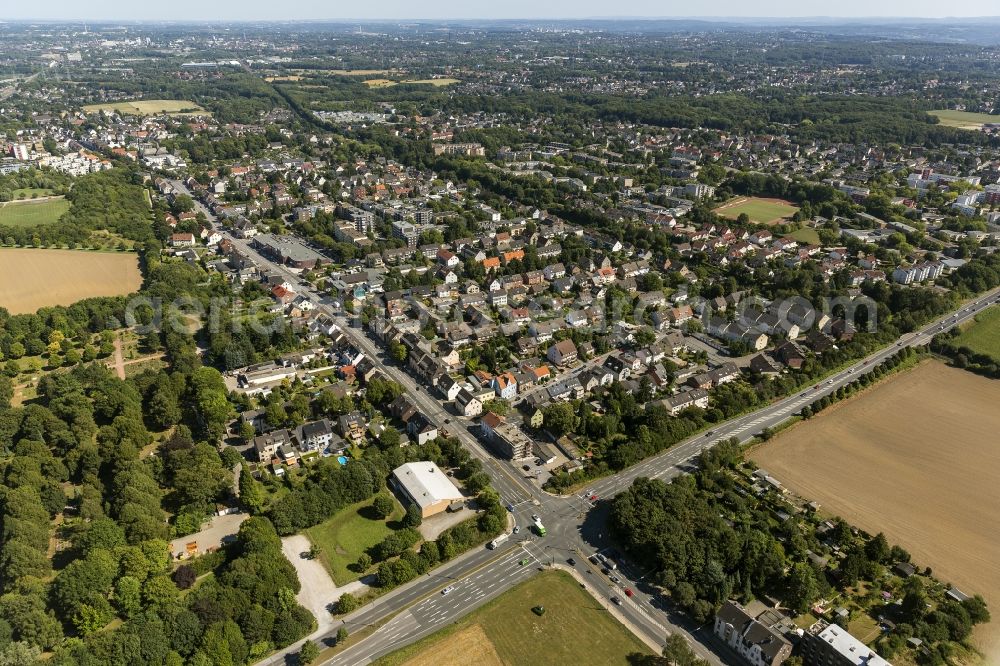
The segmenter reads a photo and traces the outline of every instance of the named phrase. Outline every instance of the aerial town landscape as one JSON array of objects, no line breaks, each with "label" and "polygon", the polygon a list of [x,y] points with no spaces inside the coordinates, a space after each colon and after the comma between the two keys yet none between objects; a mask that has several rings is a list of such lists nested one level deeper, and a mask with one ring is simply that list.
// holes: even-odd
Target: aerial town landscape
[{"label": "aerial town landscape", "polygon": [[1000,665],[1000,499],[1000,19],[753,21],[654,19],[331,21],[11,20],[0,28],[0,666],[491,665],[837,666]]}]

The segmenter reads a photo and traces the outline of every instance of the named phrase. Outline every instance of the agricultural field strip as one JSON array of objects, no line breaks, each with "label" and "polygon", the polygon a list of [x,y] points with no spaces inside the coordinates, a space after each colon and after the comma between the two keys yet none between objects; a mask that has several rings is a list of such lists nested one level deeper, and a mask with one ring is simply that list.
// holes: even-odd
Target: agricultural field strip
[{"label": "agricultural field strip", "polygon": [[42,307],[71,304],[88,297],[122,295],[134,292],[141,286],[142,278],[138,264],[138,255],[131,253],[99,253],[69,250],[0,248],[0,304],[14,314],[33,312]]},{"label": "agricultural field strip", "polygon": [[[997,412],[991,409],[999,390],[992,380],[933,361],[891,378],[860,397],[843,402],[836,409],[772,439],[752,457],[797,494],[826,505],[828,510],[869,531],[881,530],[913,554],[915,560],[929,566],[968,593],[982,593],[989,601],[1000,593],[1000,580],[988,563],[995,562],[998,546],[996,516],[988,502],[981,501],[997,486],[998,452],[987,435],[999,427]],[[986,625],[984,638],[1000,646],[1000,634],[994,625]],[[938,498],[935,502],[917,500],[920,496]],[[939,445],[948,440],[948,449]]]},{"label": "agricultural field strip", "polygon": [[1000,293],[1000,287],[982,294],[974,300],[964,304],[962,308],[930,322],[923,328],[904,337],[897,345],[884,347],[866,358],[825,377],[826,383],[809,388],[774,404],[720,425],[726,434],[717,433],[714,439],[706,440],[703,435],[697,435],[616,475],[602,478],[588,485],[594,493],[604,496],[620,493],[637,478],[643,476],[658,478],[679,473],[677,468],[698,456],[703,448],[731,436],[734,430],[742,428],[741,434],[737,435],[742,444],[753,437],[746,435],[746,424],[770,422],[774,425],[778,425],[803,406],[833,392],[842,385],[854,380],[855,373],[867,371],[893,354],[903,345],[910,346],[928,344],[932,336],[941,330],[948,330],[971,320],[984,308],[994,303]]}]

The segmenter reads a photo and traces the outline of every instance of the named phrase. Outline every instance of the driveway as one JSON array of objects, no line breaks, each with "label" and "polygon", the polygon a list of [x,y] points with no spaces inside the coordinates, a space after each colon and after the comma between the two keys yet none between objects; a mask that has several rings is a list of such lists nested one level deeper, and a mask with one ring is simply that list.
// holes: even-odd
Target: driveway
[{"label": "driveway", "polygon": [[363,594],[366,588],[365,584],[360,581],[355,581],[339,589],[319,559],[309,559],[302,557],[302,554],[308,552],[312,544],[306,535],[293,535],[282,539],[282,552],[295,568],[301,587],[296,600],[314,615],[317,621],[317,630],[312,636],[320,636],[336,624],[328,609],[345,591],[358,595]]},{"label": "driveway", "polygon": [[454,512],[442,512],[423,520],[418,529],[424,540],[428,541],[437,539],[440,534],[447,529],[477,515],[476,512],[467,508],[463,508],[462,510]]}]

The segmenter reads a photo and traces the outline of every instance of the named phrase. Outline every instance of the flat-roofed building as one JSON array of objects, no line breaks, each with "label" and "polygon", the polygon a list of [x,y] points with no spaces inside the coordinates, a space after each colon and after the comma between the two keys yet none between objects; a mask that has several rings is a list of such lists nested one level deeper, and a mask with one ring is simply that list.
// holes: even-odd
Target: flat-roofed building
[{"label": "flat-roofed building", "polygon": [[415,505],[420,509],[422,517],[426,518],[447,510],[454,502],[463,500],[464,496],[441,469],[435,463],[428,461],[405,463],[392,471],[392,482],[394,487],[406,501]]},{"label": "flat-roofed building", "polygon": [[891,666],[891,664],[858,639],[836,624],[823,625],[819,624],[811,631],[806,633],[802,645],[802,654],[804,666]]},{"label": "flat-roofed building", "polygon": [[267,234],[261,234],[253,237],[252,244],[270,259],[299,269],[311,269],[320,264],[328,261],[322,255],[292,236]]}]

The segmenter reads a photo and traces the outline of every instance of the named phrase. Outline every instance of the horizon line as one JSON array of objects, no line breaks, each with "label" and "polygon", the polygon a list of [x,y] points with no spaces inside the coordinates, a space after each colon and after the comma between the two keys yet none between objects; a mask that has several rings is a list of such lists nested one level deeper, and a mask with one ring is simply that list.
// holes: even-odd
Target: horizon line
[{"label": "horizon line", "polygon": [[695,21],[718,22],[771,21],[864,21],[868,20],[889,21],[971,21],[989,19],[1000,20],[1000,14],[995,15],[943,16],[870,15],[864,16],[842,16],[820,15],[787,16],[765,15],[725,16],[683,15],[667,16],[642,15],[562,17],[470,17],[454,18],[436,17],[432,18],[344,17],[304,18],[274,18],[240,19],[222,17],[195,19],[136,18],[32,18],[28,17],[18,18],[0,17],[0,23],[153,23],[194,24],[209,21],[237,24],[256,23],[277,23],[284,24],[307,23],[342,23],[355,22],[398,23],[402,22],[447,23],[478,21],[511,22],[553,21],[562,22],[585,21]]}]

